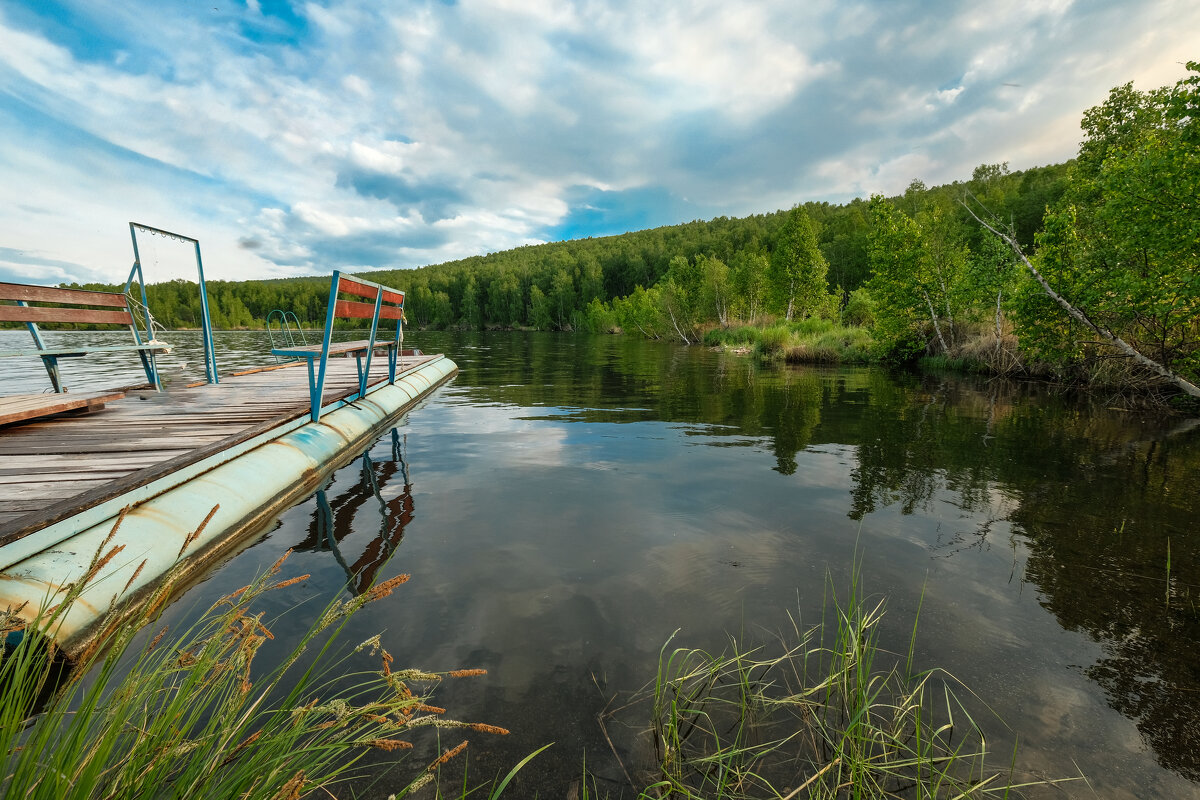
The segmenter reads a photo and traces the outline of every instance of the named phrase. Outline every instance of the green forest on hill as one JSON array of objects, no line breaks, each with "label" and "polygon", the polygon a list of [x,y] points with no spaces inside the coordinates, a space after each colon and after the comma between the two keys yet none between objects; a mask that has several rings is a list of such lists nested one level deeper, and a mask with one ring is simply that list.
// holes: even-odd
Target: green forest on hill
[{"label": "green forest on hill", "polygon": [[[429,328],[573,330],[615,332],[681,341],[753,345],[804,360],[903,360],[922,355],[974,364],[993,371],[1040,371],[1087,380],[1172,385],[1189,393],[1200,372],[1200,67],[1192,62],[1187,79],[1145,93],[1123,85],[1082,117],[1083,139],[1077,157],[1068,163],[1011,172],[1006,164],[983,164],[965,181],[929,188],[916,179],[901,196],[838,203],[808,202],[789,210],[740,218],[722,217],[612,236],[529,246],[415,269],[370,271],[370,279],[405,290],[409,324]],[[272,309],[292,310],[305,324],[322,325],[328,296],[328,277],[208,283],[214,326],[221,328],[261,327]],[[201,316],[195,283],[177,281],[149,286],[150,308],[165,327],[197,327]],[[824,350],[812,347],[811,334],[834,343]]]},{"label": "green forest on hill", "polygon": [[[621,301],[663,284],[664,279],[681,280],[681,260],[708,276],[715,292],[727,299],[727,320],[757,318],[780,311],[770,290],[770,261],[790,212],[780,211],[741,218],[722,217],[612,236],[535,245],[408,270],[375,270],[361,275],[406,290],[406,313],[411,325],[434,328],[573,330],[594,328],[599,304]],[[1063,164],[1010,173],[1003,164],[979,167],[973,180],[929,189],[916,180],[904,195],[887,201],[910,215],[927,207],[943,206],[951,210],[968,241],[985,242],[984,232],[955,201],[966,190],[985,190],[997,213],[1012,219],[1021,241],[1031,246],[1046,206],[1058,200],[1065,190],[1069,165]],[[323,325],[330,281],[327,277],[207,282],[214,324],[218,328],[261,327],[271,309],[292,310],[305,324]],[[856,199],[847,204],[807,203],[799,206],[815,227],[819,248],[829,266],[828,287],[847,296],[871,277],[869,236],[874,227],[869,201]],[[158,322],[169,328],[199,326],[200,312],[196,283],[184,279],[149,286],[149,303]],[[694,322],[718,321],[717,311],[697,306]],[[90,283],[85,288],[115,288]]]}]

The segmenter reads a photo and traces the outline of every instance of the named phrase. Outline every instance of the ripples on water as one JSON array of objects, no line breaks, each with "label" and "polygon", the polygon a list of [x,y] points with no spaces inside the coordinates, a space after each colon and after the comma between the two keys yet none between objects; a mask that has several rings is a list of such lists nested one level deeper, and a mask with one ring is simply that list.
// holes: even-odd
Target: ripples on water
[{"label": "ripples on water", "polygon": [[[787,611],[815,622],[829,586],[845,588],[855,547],[862,553],[866,588],[889,599],[883,646],[902,651],[923,594],[917,657],[923,666],[942,666],[971,686],[1012,728],[992,727],[998,768],[1006,764],[1014,731],[1021,743],[1020,767],[1051,776],[1072,775],[1078,763],[1100,797],[1193,797],[1200,779],[1200,680],[1196,498],[1200,431],[1192,421],[1146,417],[1053,395],[1040,387],[849,369],[761,369],[744,358],[617,337],[522,334],[415,334],[408,338],[427,352],[447,352],[462,374],[404,418],[361,458],[335,472],[321,492],[288,511],[258,540],[185,595],[171,614],[201,608],[292,547],[291,571],[313,573],[311,584],[277,600],[280,612],[317,591],[358,590],[377,574],[413,573],[410,583],[357,620],[350,640],[382,630],[398,662],[436,670],[485,666],[488,677],[444,686],[439,697],[460,717],[505,725],[513,735],[472,741],[472,774],[486,777],[549,741],[558,742],[527,770],[515,795],[563,796],[586,762],[614,798],[623,778],[594,717],[652,678],[659,648],[678,627],[677,645],[721,650],[730,632],[761,642],[788,625]],[[222,371],[270,362],[264,336],[217,334]],[[180,382],[194,376],[182,362],[201,366],[197,336],[173,335],[182,344],[166,372]],[[610,732],[628,765],[641,760],[634,731]],[[295,616],[275,633],[293,637],[307,620]],[[36,360],[21,380],[46,384]],[[117,372],[78,376],[108,387]]]}]

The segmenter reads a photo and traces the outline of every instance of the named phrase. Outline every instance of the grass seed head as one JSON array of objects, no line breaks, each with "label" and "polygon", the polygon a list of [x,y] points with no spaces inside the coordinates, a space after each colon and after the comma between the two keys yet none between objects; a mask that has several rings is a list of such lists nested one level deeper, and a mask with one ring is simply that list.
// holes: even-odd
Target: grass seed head
[{"label": "grass seed head", "polygon": [[392,751],[404,749],[412,749],[412,743],[403,740],[383,738],[377,738],[364,742],[368,746],[387,751]]},{"label": "grass seed head", "polygon": [[374,587],[366,594],[367,602],[371,602],[390,595],[396,587],[405,583],[412,577],[408,574],[400,574]]}]

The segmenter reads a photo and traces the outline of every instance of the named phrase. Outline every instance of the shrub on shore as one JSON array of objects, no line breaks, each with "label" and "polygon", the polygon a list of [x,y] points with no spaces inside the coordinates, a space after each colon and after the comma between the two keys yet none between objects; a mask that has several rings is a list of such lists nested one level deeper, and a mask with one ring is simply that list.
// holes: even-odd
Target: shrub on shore
[{"label": "shrub on shore", "polygon": [[782,359],[789,363],[845,363],[864,364],[872,362],[872,337],[866,328],[840,325],[833,321],[817,318],[809,318],[790,322],[777,322],[763,327],[745,326],[713,329],[707,332],[703,340],[705,345],[743,352],[752,351],[765,360]]}]

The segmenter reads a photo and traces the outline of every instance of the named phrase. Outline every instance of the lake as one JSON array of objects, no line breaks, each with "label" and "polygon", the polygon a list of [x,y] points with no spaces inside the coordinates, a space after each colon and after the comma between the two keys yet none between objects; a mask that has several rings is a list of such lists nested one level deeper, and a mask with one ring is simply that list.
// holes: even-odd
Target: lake
[{"label": "lake", "polygon": [[[546,743],[556,743],[525,769],[510,796],[566,797],[586,765],[609,797],[632,796],[623,773],[645,768],[647,756],[637,723],[601,726],[597,718],[652,680],[663,643],[721,651],[734,633],[747,642],[769,642],[795,618],[818,621],[830,591],[846,592],[857,556],[865,591],[887,599],[881,645],[904,654],[918,609],[917,667],[942,667],[973,690],[1000,770],[1019,739],[1018,770],[1046,777],[1087,776],[1046,796],[1179,797],[1200,795],[1200,576],[1197,477],[1200,473],[1200,421],[1128,411],[1116,398],[1070,396],[1041,385],[853,368],[762,367],[749,357],[621,337],[519,333],[411,333],[406,344],[450,356],[462,368],[458,377],[406,415],[361,458],[335,471],[323,490],[288,511],[175,603],[167,617],[178,620],[207,605],[294,547],[285,574],[313,573],[309,583],[277,592],[271,614],[302,604],[274,627],[280,651],[310,621],[303,612],[330,595],[405,571],[413,580],[357,617],[346,641],[360,641],[381,630],[397,664],[435,670],[482,667],[488,676],[444,683],[434,700],[457,717],[511,728],[506,738],[471,735],[470,774],[482,781]],[[141,380],[136,358],[66,364],[67,385],[103,387]],[[271,362],[264,333],[217,333],[221,370]],[[195,333],[162,335],[181,346],[163,365],[169,381],[185,381],[203,367]],[[39,390],[48,384],[36,360],[4,359],[7,391]],[[386,796],[399,782],[386,776],[360,796]]]}]

